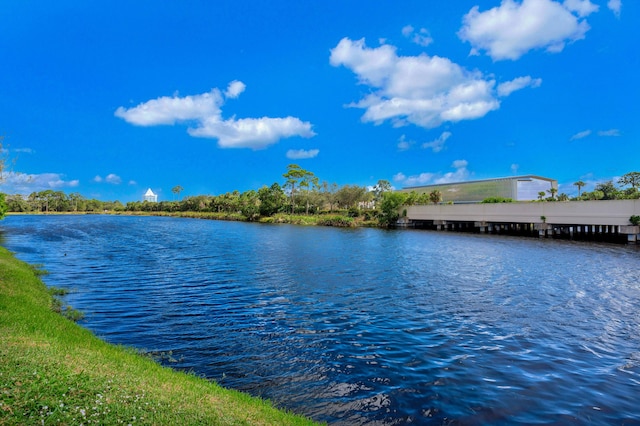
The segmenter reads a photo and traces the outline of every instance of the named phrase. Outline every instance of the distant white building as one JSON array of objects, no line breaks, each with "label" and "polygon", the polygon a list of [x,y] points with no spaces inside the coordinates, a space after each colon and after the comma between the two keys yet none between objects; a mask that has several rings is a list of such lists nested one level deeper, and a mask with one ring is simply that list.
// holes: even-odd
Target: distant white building
[{"label": "distant white building", "polygon": [[153,202],[157,202],[157,200],[158,196],[149,188],[144,195],[143,198],[144,201]]}]

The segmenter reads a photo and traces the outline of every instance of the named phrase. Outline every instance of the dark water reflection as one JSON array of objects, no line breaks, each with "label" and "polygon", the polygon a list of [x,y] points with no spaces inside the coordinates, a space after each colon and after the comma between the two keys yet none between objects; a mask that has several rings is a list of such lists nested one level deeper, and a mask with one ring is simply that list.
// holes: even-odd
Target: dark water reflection
[{"label": "dark water reflection", "polygon": [[87,314],[82,324],[110,342],[134,346],[159,355],[163,362],[175,368],[191,370],[227,386],[272,399],[278,405],[332,424],[525,424],[538,423],[617,424],[640,420],[640,254],[636,248],[555,241],[417,231],[345,230],[159,218],[95,216],[11,217],[2,222],[3,244],[28,262],[44,264],[51,274],[45,277],[46,284],[73,289],[67,301]]}]

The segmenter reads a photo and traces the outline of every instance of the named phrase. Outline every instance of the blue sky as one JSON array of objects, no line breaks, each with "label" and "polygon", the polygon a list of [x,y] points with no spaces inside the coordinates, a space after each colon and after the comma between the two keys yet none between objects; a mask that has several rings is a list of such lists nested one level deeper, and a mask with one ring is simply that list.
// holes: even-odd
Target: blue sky
[{"label": "blue sky", "polygon": [[558,179],[561,191],[575,196],[573,182],[583,179],[591,190],[594,184],[640,170],[639,139],[640,58],[637,28],[640,17],[640,2],[627,0],[583,0],[335,1],[120,1],[71,1],[7,0],[0,2],[0,135],[4,135],[5,153],[16,161],[0,188],[5,193],[27,193],[48,189],[77,192],[92,199],[138,201],[149,186],[164,200],[173,200],[172,187],[182,185],[182,196],[247,190],[282,181],[288,164],[296,163],[330,183],[370,186],[385,178],[395,187],[532,174]]}]

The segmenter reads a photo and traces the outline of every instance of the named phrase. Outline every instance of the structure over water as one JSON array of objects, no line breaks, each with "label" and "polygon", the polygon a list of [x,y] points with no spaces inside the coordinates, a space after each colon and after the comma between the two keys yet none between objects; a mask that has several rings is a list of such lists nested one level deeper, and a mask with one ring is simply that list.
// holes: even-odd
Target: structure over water
[{"label": "structure over water", "polygon": [[540,191],[547,193],[551,188],[558,189],[558,180],[532,175],[510,177],[431,185],[410,187],[403,188],[400,192],[405,192],[430,193],[436,190],[441,192],[443,202],[466,203],[474,203],[481,202],[485,199],[492,197],[497,197],[510,198],[516,201],[529,201],[538,199]]},{"label": "structure over water", "polygon": [[149,188],[144,195],[143,198],[144,201],[153,202],[157,202],[158,196]]}]

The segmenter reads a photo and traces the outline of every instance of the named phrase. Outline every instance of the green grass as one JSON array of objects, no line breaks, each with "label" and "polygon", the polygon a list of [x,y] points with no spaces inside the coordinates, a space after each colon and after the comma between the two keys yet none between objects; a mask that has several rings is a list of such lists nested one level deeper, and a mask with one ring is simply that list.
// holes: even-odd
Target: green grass
[{"label": "green grass", "polygon": [[55,290],[49,291],[39,278],[36,269],[16,259],[5,248],[0,248],[0,425],[58,424],[63,425],[97,424],[200,425],[312,425],[310,420],[274,408],[269,402],[221,387],[215,383],[161,366],[148,357],[142,356],[131,349],[108,344],[72,321],[53,311]]}]

